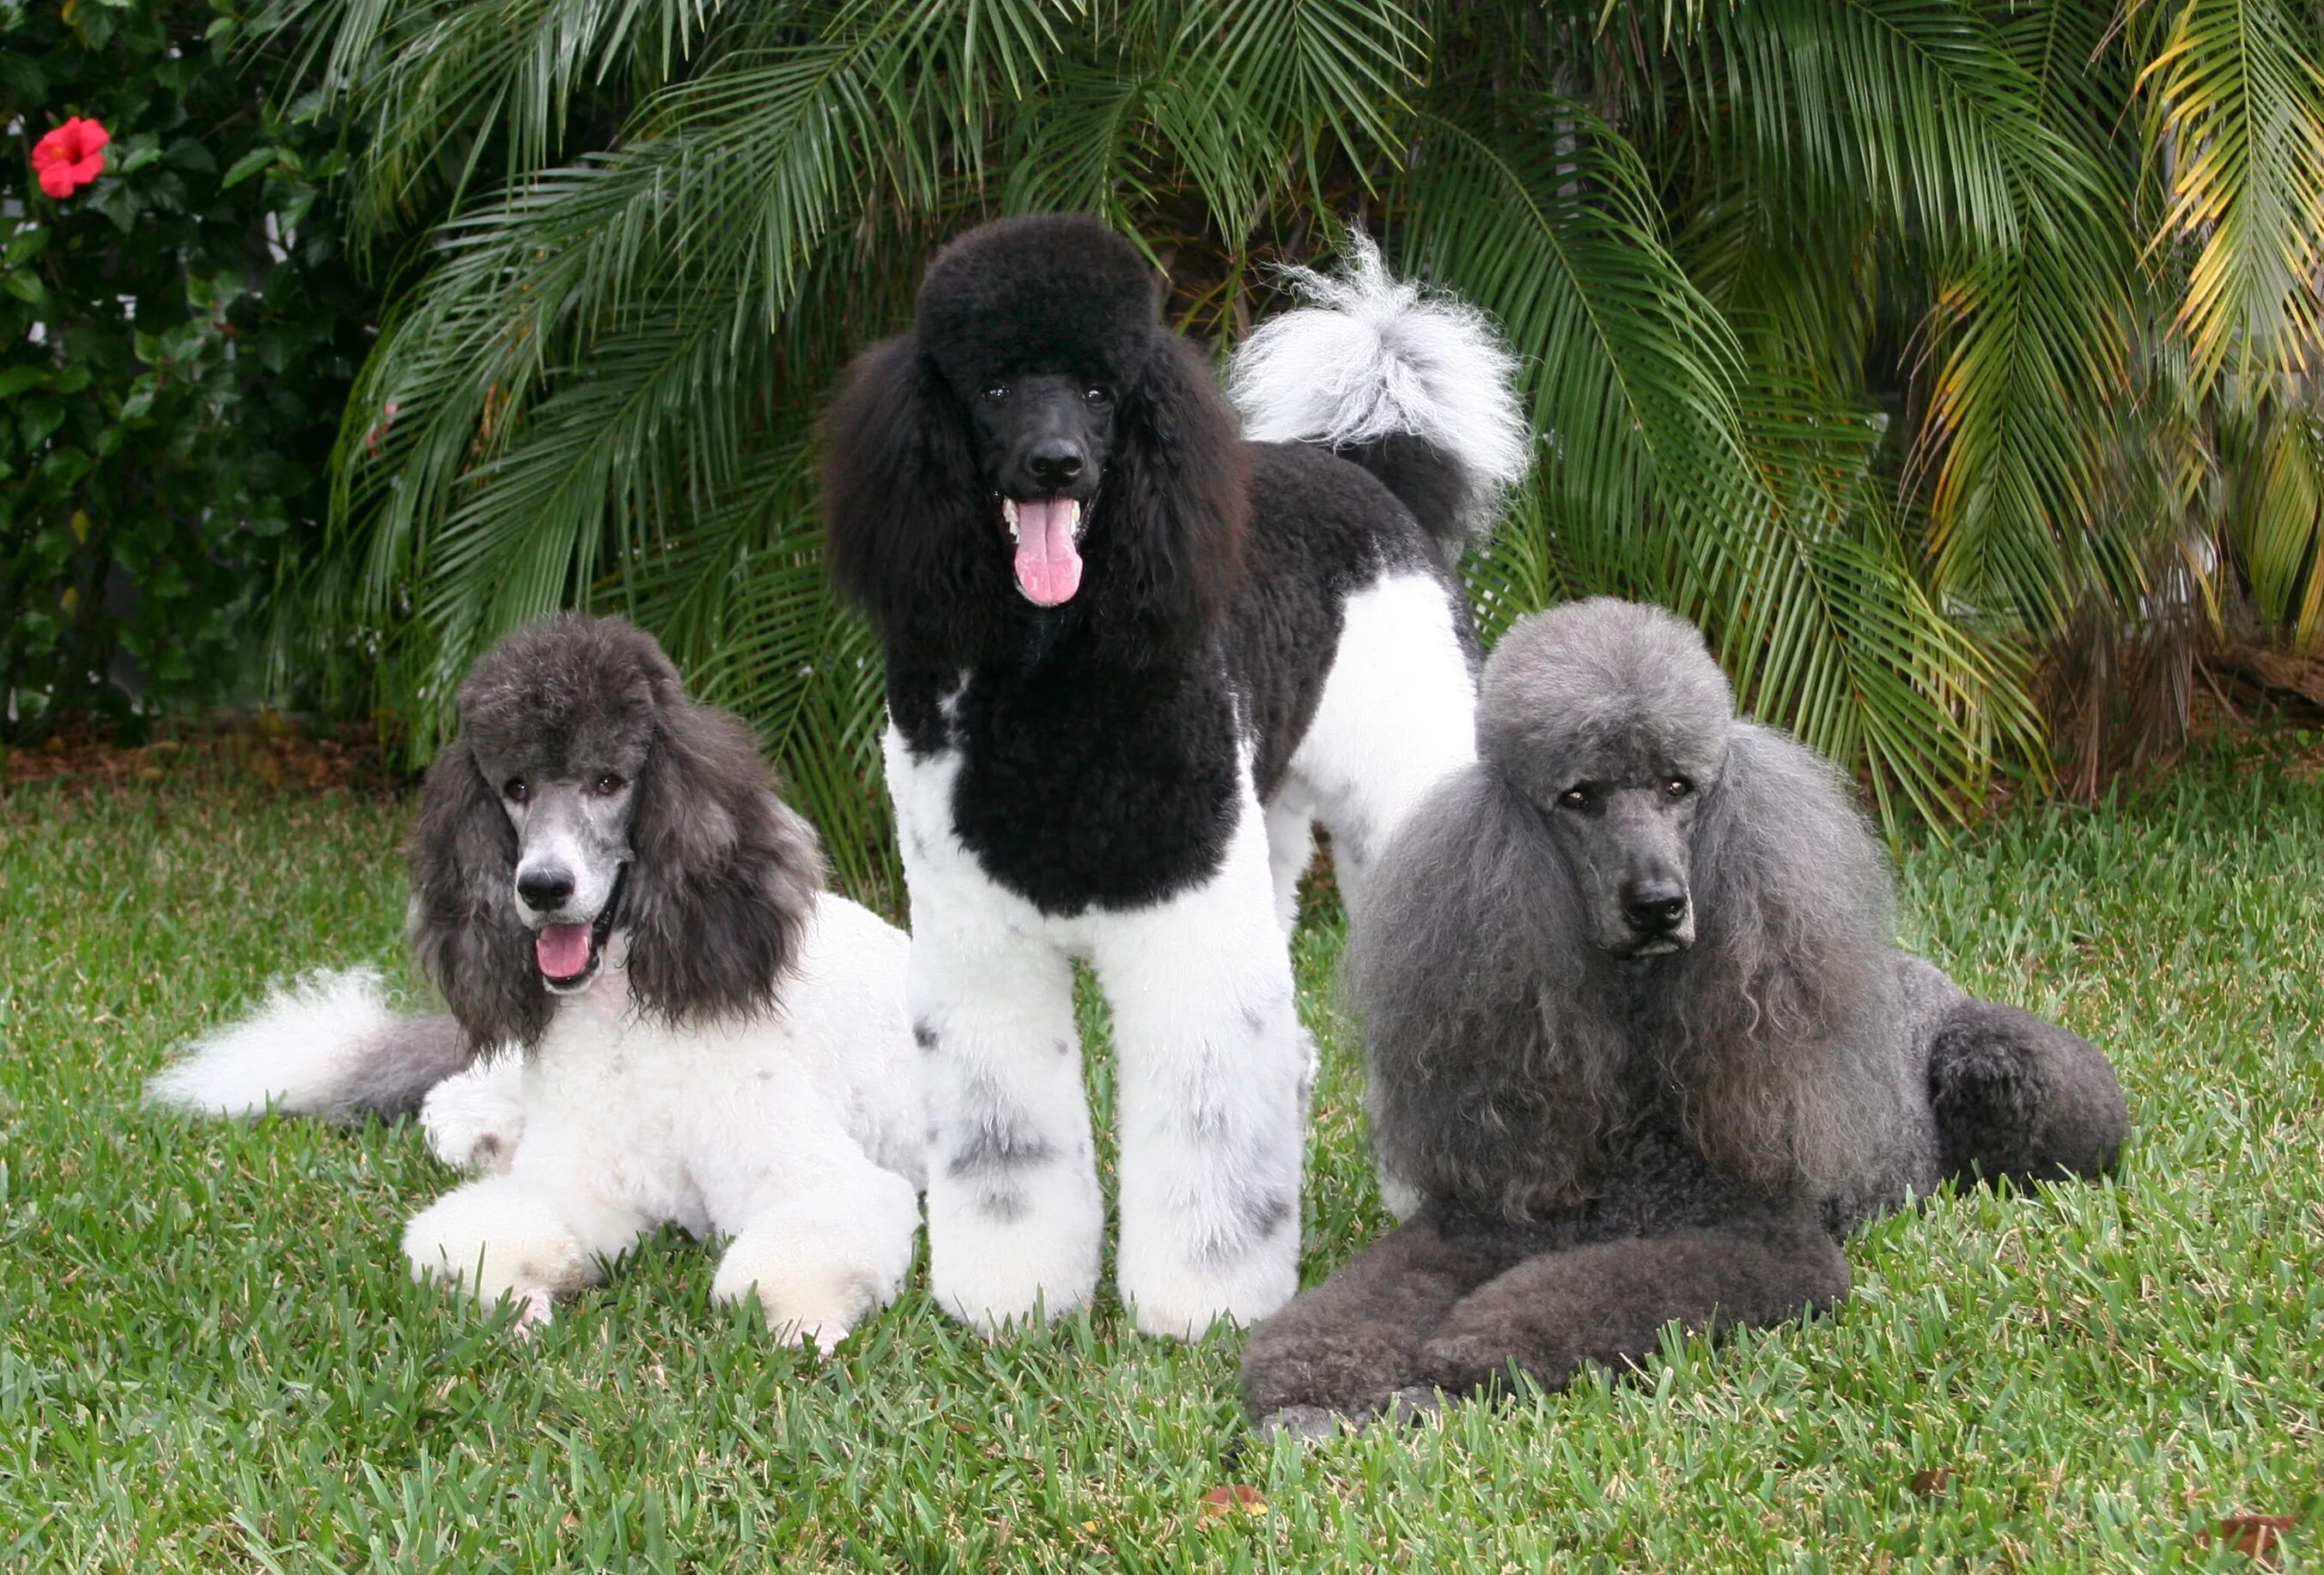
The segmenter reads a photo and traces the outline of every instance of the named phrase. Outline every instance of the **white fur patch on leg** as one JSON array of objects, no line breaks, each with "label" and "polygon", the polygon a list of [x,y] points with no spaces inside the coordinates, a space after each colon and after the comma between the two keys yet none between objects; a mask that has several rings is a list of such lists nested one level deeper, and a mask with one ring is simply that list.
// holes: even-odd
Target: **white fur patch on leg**
[{"label": "white fur patch on leg", "polygon": [[1312,816],[1305,799],[1287,785],[1267,808],[1265,823],[1277,919],[1286,935],[1293,934],[1297,922],[1298,882],[1313,859],[1314,845]]},{"label": "white fur patch on leg", "polygon": [[515,1180],[503,1176],[472,1182],[442,1197],[407,1223],[402,1246],[413,1278],[445,1280],[489,1303],[505,1294],[520,1301],[572,1295],[595,1281],[598,1270],[581,1243],[545,1201]]},{"label": "white fur patch on leg", "polygon": [[823,1194],[785,1202],[756,1218],[733,1238],[721,1259],[711,1294],[720,1302],[741,1302],[755,1291],[770,1331],[788,1343],[814,1344],[827,1353],[860,1321],[894,1300],[908,1272],[919,1217],[918,1200],[909,1183],[893,1173],[867,1167],[844,1197]]},{"label": "white fur patch on leg", "polygon": [[1118,1284],[1141,1332],[1174,1338],[1196,1339],[1220,1321],[1246,1325],[1277,1310],[1296,1292],[1305,1096],[1313,1046],[1297,1017],[1289,955],[1276,915],[1261,818],[1247,788],[1243,814],[1222,868],[1211,881],[1154,908],[1092,919],[1093,958],[1113,1009],[1121,1147]]},{"label": "white fur patch on leg", "polygon": [[522,1101],[523,1069],[521,1053],[510,1047],[433,1087],[423,1102],[420,1120],[431,1152],[444,1164],[474,1175],[485,1176],[507,1174],[526,1126]]},{"label": "white fur patch on leg", "polygon": [[1098,1276],[1102,1224],[1068,960],[1039,911],[991,880],[952,833],[949,801],[958,757],[915,760],[890,728],[886,755],[914,911],[908,996],[927,1075],[928,1222],[931,1289],[948,1313],[988,1334],[1076,1308],[1093,1294]]},{"label": "white fur patch on leg", "polygon": [[315,972],[272,991],[255,1015],[212,1032],[189,1047],[180,1059],[148,1081],[145,1096],[152,1101],[212,1115],[235,1117],[260,1114],[272,1103],[290,1113],[313,1113],[327,1106],[370,1042],[383,1035],[394,1022],[380,976],[374,970]]}]

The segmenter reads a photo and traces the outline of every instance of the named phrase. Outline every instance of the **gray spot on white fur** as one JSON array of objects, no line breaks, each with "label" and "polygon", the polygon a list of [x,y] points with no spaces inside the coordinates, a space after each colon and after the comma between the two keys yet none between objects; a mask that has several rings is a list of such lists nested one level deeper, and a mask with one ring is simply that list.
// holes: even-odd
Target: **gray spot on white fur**
[{"label": "gray spot on white fur", "polygon": [[1019,1117],[1003,1117],[973,1124],[965,1139],[946,1162],[946,1174],[956,1180],[1010,1173],[1048,1163],[1056,1155],[1056,1147]]},{"label": "gray spot on white fur", "polygon": [[1204,1246],[1200,1256],[1214,1265],[1231,1264],[1276,1235],[1290,1218],[1294,1209],[1294,1193],[1285,1186],[1238,1186],[1231,1195],[1228,1211],[1235,1223],[1233,1231],[1215,1233]]}]

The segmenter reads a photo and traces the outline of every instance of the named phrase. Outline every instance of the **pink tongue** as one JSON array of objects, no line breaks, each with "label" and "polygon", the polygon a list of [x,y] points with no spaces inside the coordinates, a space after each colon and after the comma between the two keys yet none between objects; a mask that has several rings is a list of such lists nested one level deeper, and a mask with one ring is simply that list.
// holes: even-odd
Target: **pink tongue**
[{"label": "pink tongue", "polygon": [[1083,566],[1074,538],[1074,524],[1079,510],[1072,500],[1054,498],[1017,502],[1018,534],[1015,570],[1021,593],[1038,605],[1054,606],[1071,599],[1079,586]]},{"label": "pink tongue", "polygon": [[536,953],[539,968],[545,977],[561,980],[576,976],[586,967],[589,957],[591,926],[583,923],[548,926],[536,936]]}]

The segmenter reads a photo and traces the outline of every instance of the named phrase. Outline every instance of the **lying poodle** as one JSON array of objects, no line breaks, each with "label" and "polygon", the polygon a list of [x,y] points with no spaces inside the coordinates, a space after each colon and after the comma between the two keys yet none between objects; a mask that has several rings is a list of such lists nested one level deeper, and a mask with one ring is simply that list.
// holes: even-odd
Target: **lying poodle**
[{"label": "lying poodle", "polygon": [[1838,1240],[1854,1224],[1953,1178],[2095,1176],[2111,1164],[2129,1128],[2116,1076],[2097,1048],[2020,1010],[1970,999],[1933,967],[1893,950],[1889,868],[1839,773],[1787,735],[1734,718],[1729,688],[1692,628],[1663,611],[1601,599],[1522,620],[1485,666],[1478,763],[1442,785],[1416,813],[1374,873],[1370,920],[1351,942],[1349,975],[1367,1027],[1374,1134],[1383,1166],[1425,1201],[1416,1215],[1252,1334],[1242,1373],[1253,1416],[1303,1432],[1488,1386],[1513,1366],[1555,1390],[1586,1360],[1616,1365],[1646,1358],[1672,1322],[1698,1331],[1776,1322],[1844,1297],[1850,1279]]},{"label": "lying poodle", "polygon": [[933,1289],[945,1309],[986,1330],[1084,1303],[1097,1281],[1102,1218],[1074,1016],[1072,959],[1088,959],[1110,999],[1119,1061],[1120,1291],[1143,1331],[1182,1337],[1272,1312],[1296,1291],[1305,1093],[1312,1052],[1296,1017],[1286,934],[1314,819],[1331,830],[1341,886],[1359,915],[1374,850],[1433,780],[1473,757],[1473,640],[1452,559],[1525,465],[1530,439],[1509,390],[1510,363],[1473,313],[1391,281],[1366,245],[1344,280],[1305,279],[1323,302],[1271,324],[1237,360],[1248,442],[1194,346],[1158,320],[1159,275],[1134,246],[1086,217],[1044,215],[991,223],[954,242],[927,269],[910,331],[866,351],[829,415],[825,474],[833,570],[884,636],[890,724],[884,751],[912,903],[911,1009],[930,1071],[929,1223]]},{"label": "lying poodle", "polygon": [[[410,943],[452,1018],[392,1015],[373,974],[328,975],[275,999],[257,1017],[204,1041],[153,1082],[155,1099],[216,1113],[243,1114],[268,1104],[342,1119],[408,1112],[426,1092],[431,1140],[445,1157],[492,1173],[452,1192],[409,1222],[403,1246],[415,1276],[449,1278],[485,1299],[513,1297],[529,1322],[600,1277],[602,1264],[662,1223],[729,1239],[713,1291],[723,1301],[757,1294],[770,1328],[830,1348],[856,1321],[893,1299],[910,1262],[923,1168],[919,1070],[905,1013],[906,937],[862,907],[820,890],[819,854],[810,828],[778,798],[746,730],[728,714],[695,705],[653,640],[618,620],[558,617],[511,634],[479,659],[457,697],[462,732],[429,769],[411,851]],[[477,1055],[505,1045],[524,1050],[441,1082]]]}]

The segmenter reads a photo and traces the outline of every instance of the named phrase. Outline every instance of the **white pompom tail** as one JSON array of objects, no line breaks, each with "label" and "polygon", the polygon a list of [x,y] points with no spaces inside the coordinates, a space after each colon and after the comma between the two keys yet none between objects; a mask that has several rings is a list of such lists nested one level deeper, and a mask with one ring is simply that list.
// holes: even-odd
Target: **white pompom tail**
[{"label": "white pompom tail", "polygon": [[1284,272],[1311,304],[1280,315],[1259,327],[1231,357],[1227,385],[1250,439],[1262,442],[1304,442],[1339,450],[1359,450],[1399,437],[1420,439],[1455,471],[1462,501],[1456,520],[1423,522],[1457,542],[1490,526],[1505,492],[1523,478],[1532,461],[1533,436],[1514,389],[1517,363],[1486,315],[1465,302],[1391,276],[1372,240],[1351,231],[1348,264],[1336,275],[1294,268]]},{"label": "white pompom tail", "polygon": [[456,1027],[447,1018],[400,1016],[391,1009],[380,976],[372,970],[317,972],[272,992],[258,1012],[195,1042],[177,1061],[148,1082],[145,1096],[154,1102],[220,1117],[256,1115],[272,1104],[288,1113],[345,1120],[404,1113],[416,1107],[427,1088],[466,1064],[466,1055]]}]

